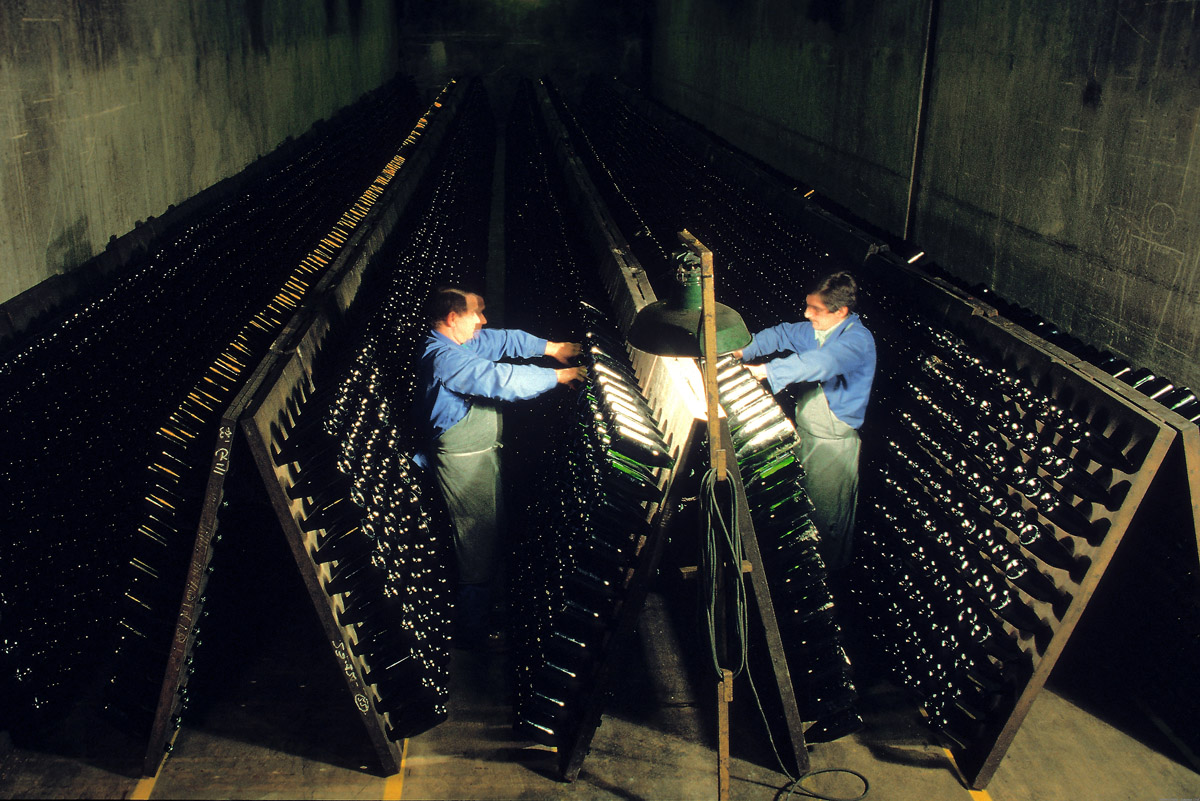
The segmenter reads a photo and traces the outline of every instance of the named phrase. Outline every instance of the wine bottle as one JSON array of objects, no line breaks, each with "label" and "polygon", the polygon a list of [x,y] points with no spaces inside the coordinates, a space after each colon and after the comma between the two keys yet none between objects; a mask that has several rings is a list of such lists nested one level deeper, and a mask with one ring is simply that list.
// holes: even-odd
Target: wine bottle
[{"label": "wine bottle", "polygon": [[652,467],[672,467],[675,461],[666,450],[655,443],[626,428],[619,427],[616,431],[607,432],[599,436],[599,440],[607,449],[615,451],[622,456]]},{"label": "wine bottle", "polygon": [[441,703],[427,704],[420,705],[414,704],[394,714],[389,713],[389,722],[395,717],[395,722],[390,722],[385,731],[386,736],[391,740],[396,742],[413,737],[437,726],[448,718],[448,709]]}]

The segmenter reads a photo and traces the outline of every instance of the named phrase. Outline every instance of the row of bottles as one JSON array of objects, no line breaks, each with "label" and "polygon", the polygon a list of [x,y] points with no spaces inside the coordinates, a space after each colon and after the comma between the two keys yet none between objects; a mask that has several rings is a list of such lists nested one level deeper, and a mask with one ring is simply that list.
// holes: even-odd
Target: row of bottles
[{"label": "row of bottles", "polygon": [[891,350],[872,401],[878,439],[871,448],[861,505],[860,598],[882,665],[897,682],[912,690],[927,713],[927,722],[954,746],[967,749],[999,732],[1072,603],[1111,524],[1109,514],[1120,508],[1141,456],[1137,443],[1122,440],[1099,412],[1048,393],[1032,376],[1005,364],[988,349],[912,310],[877,326],[877,341]]},{"label": "row of bottles", "polygon": [[[927,629],[908,616],[932,614],[925,608],[893,601],[872,587],[895,574],[894,557],[910,561],[913,587],[951,592],[970,607],[945,608],[936,630],[954,633],[938,646],[951,649],[983,637],[990,649],[982,659],[1005,669],[1018,687],[1029,675],[1025,665],[1046,647],[1090,566],[1093,550],[1102,543],[1142,461],[1145,447],[1129,431],[1047,376],[1007,361],[989,345],[931,315],[921,287],[871,265],[861,268],[839,263],[803,223],[726,180],[707,161],[639,111],[607,81],[590,83],[577,108],[555,97],[576,149],[655,287],[666,286],[676,233],[685,227],[714,251],[718,299],[741,312],[751,328],[802,319],[807,286],[833,269],[851,269],[860,284],[858,314],[876,339],[878,366],[863,435],[861,516],[855,565],[849,580],[856,606],[882,634],[875,657],[890,666],[904,639]],[[950,695],[924,680],[922,701],[948,716]],[[1185,392],[1171,402],[1190,403]]]},{"label": "row of bottles", "polygon": [[[124,592],[116,606],[118,632],[144,629],[147,618],[165,622],[169,630],[180,614],[179,592],[193,557],[202,503],[212,475],[226,469],[213,455],[229,445],[230,427],[220,428],[221,417],[283,327],[333,261],[379,195],[379,189],[404,159],[400,152],[413,140],[382,135],[377,127],[386,120],[356,118],[340,135],[348,138],[366,128],[369,138],[393,149],[368,160],[369,152],[352,149],[345,155],[356,158],[353,173],[362,177],[354,187],[339,174],[334,185],[341,191],[315,192],[317,175],[287,182],[287,190],[270,199],[271,214],[285,214],[294,231],[309,232],[307,239],[298,236],[286,246],[243,229],[231,240],[243,242],[237,258],[275,259],[275,283],[262,283],[245,293],[243,310],[229,321],[241,323],[223,347],[212,347],[208,363],[192,364],[194,383],[159,421],[144,478],[143,502],[134,519],[131,555],[123,573]],[[130,651],[119,640],[111,684],[118,683],[123,672],[140,672],[150,656]],[[109,696],[109,706],[119,708],[121,696]],[[265,247],[277,248],[272,254],[260,250]],[[147,634],[149,642],[161,638]]]},{"label": "row of bottles", "polygon": [[933,264],[926,268],[933,274],[965,289],[999,310],[1002,315],[1058,347],[1092,364],[1147,397],[1194,423],[1200,422],[1200,401],[1193,390],[1145,366],[1139,366],[1107,350],[1089,345],[1033,311],[1002,298],[990,288],[981,284],[970,285]]},{"label": "row of bottles", "polygon": [[811,502],[804,488],[804,469],[796,457],[797,436],[795,427],[768,390],[733,356],[723,357],[717,363],[718,399],[726,415],[755,530],[761,545],[768,580],[801,716],[816,722],[804,733],[807,742],[825,742],[862,727],[850,658],[845,651],[835,609],[835,599],[828,585],[828,572],[820,553],[818,532],[810,517]]},{"label": "row of bottles", "polygon": [[382,717],[385,735],[395,742],[422,733],[444,721],[450,712],[449,665],[453,597],[450,524],[438,491],[429,476],[409,456],[419,446],[420,421],[413,420],[419,351],[428,332],[424,303],[439,284],[478,285],[486,258],[489,197],[477,189],[482,176],[491,176],[494,151],[494,121],[484,88],[476,81],[468,87],[421,184],[363,280],[338,337],[344,345],[322,354],[339,376],[332,394],[314,419],[301,414],[279,454],[293,441],[312,452],[313,470],[301,462],[288,496],[302,499],[300,525],[321,584],[334,603],[335,620],[348,647],[346,657],[360,668],[374,711]]},{"label": "row of bottles", "polygon": [[589,378],[577,391],[555,391],[509,411],[513,446],[505,469],[523,477],[510,488],[514,503],[514,530],[522,531],[512,550],[513,665],[516,671],[515,727],[522,736],[565,751],[590,722],[582,718],[602,660],[608,658],[611,639],[652,503],[659,499],[662,470],[671,464],[670,453],[634,376],[623,338],[610,321],[604,290],[595,274],[579,267],[587,264],[585,245],[576,239],[581,227],[570,218],[554,156],[529,83],[519,87],[506,133],[506,236],[509,324],[556,339],[581,343]]},{"label": "row of bottles", "polygon": [[[413,420],[419,351],[428,331],[424,302],[439,284],[477,285],[486,259],[489,198],[477,189],[482,175],[491,177],[494,148],[494,122],[484,89],[476,81],[463,93],[458,110],[407,209],[366,274],[337,338],[341,346],[327,345],[320,354],[337,378],[330,393],[313,395],[302,407],[276,458],[291,463],[288,496],[299,502],[299,522],[318,578],[333,604],[334,620],[349,651],[343,657],[357,665],[388,738],[398,742],[444,722],[449,712],[449,654],[453,598],[450,523],[435,485],[409,456],[419,446],[420,421]],[[309,457],[296,461],[290,451],[293,444]]]},{"label": "row of bottles", "polygon": [[[0,359],[0,439],[13,444],[0,460],[5,528],[0,561],[11,610],[0,623],[6,639],[19,643],[21,671],[29,677],[11,706],[33,724],[69,706],[108,678],[95,665],[126,664],[137,674],[157,667],[126,650],[124,631],[135,630],[155,643],[150,650],[165,654],[183,595],[180,560],[158,561],[155,550],[164,549],[189,557],[217,437],[218,406],[253,365],[252,353],[222,353],[247,320],[276,301],[296,264],[370,181],[399,145],[395,130],[407,130],[420,111],[415,86],[399,79],[233,179],[239,186],[186,218],[164,225],[148,250],[135,255],[115,279],[40,331],[23,339]],[[265,352],[265,335],[249,347]]]},{"label": "row of bottles", "polygon": [[424,731],[447,717],[449,644],[449,598],[447,553],[423,501],[419,470],[402,448],[382,374],[385,369],[376,340],[366,336],[357,341],[351,358],[325,392],[321,374],[313,374],[317,391],[296,405],[295,418],[273,454],[277,467],[286,467],[292,480],[286,491],[298,514],[298,524],[322,587],[332,600],[337,624],[349,633],[350,650],[373,694],[371,700],[377,713],[385,717],[388,736],[398,740]]},{"label": "row of bottles", "polygon": [[548,517],[546,534],[556,541],[561,561],[554,565],[554,582],[544,580],[550,602],[535,626],[527,626],[519,659],[523,670],[516,703],[517,729],[544,744],[564,746],[580,721],[581,706],[623,602],[640,539],[647,533],[648,505],[661,499],[661,470],[674,464],[670,451],[639,388],[623,346],[602,329],[602,321],[593,319],[584,340],[589,376],[578,396],[576,413],[566,419],[571,429],[557,465],[563,472],[555,509]]},{"label": "row of bottles", "polygon": [[667,297],[674,278],[675,261],[669,256],[678,246],[678,232],[686,229],[715,253],[716,299],[739,311],[752,331],[785,320],[798,319],[803,310],[804,286],[817,277],[842,267],[813,235],[750,192],[719,175],[702,156],[688,149],[663,128],[639,113],[617,93],[609,80],[596,78],[587,85],[578,106],[570,106],[556,95],[559,115],[568,126],[577,152],[660,298]]}]

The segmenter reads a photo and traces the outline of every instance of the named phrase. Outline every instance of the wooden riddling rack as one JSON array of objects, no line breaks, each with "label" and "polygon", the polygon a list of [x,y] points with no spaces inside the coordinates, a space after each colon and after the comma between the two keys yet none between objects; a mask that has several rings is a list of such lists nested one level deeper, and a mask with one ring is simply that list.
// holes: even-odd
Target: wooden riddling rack
[{"label": "wooden riddling rack", "polygon": [[927,273],[896,255],[887,243],[844,220],[822,206],[784,176],[742,152],[737,151],[696,124],[649,100],[644,94],[614,80],[614,88],[640,112],[685,145],[724,178],[747,188],[765,203],[798,220],[822,242],[841,253],[851,263],[895,274],[898,280],[920,282],[937,293],[954,298],[972,307],[973,313],[998,320],[999,336],[1011,336],[1071,367],[1092,382],[1121,397],[1144,414],[1178,432],[1179,437],[1164,468],[1171,473],[1162,477],[1177,489],[1172,495],[1180,505],[1179,513],[1191,527],[1197,558],[1200,563],[1200,427],[1118,380],[1083,359],[1056,346],[1024,328],[1002,317],[995,308],[950,283]]},{"label": "wooden riddling rack", "polygon": [[336,322],[326,315],[317,315],[306,329],[303,337],[291,353],[274,359],[256,395],[247,405],[241,423],[249,450],[261,476],[285,537],[324,631],[336,664],[378,756],[385,776],[400,771],[401,746],[387,737],[387,720],[375,711],[371,698],[372,692],[364,678],[366,664],[352,652],[356,639],[353,629],[338,623],[339,596],[327,594],[323,588],[331,578],[331,563],[319,564],[311,555],[316,545],[317,533],[302,531],[303,500],[290,498],[287,491],[300,477],[288,462],[277,463],[275,456],[287,440],[286,433],[294,428],[298,411],[314,391],[312,379],[313,361],[319,357]]},{"label": "wooden riddling rack", "polygon": [[[577,734],[560,759],[560,772],[568,781],[576,779],[600,721],[610,685],[618,671],[620,648],[632,635],[684,497],[699,490],[695,478],[706,470],[707,407],[702,376],[695,360],[655,356],[631,349],[631,357],[640,385],[675,460],[662,481],[663,500],[647,509],[650,532],[639,547],[636,565],[627,579],[623,604],[588,697]],[[627,332],[639,310],[657,300],[653,288],[572,149],[567,134],[544,88],[538,87],[538,101],[551,136],[570,199],[596,257],[596,269],[612,303],[618,329]],[[790,675],[740,472],[730,457],[728,480],[734,484],[738,521],[750,570],[751,594],[766,644],[790,744],[788,754],[801,774],[808,769],[809,759]],[[734,452],[723,412],[719,423],[726,453]]]},{"label": "wooden riddling rack", "polygon": [[[342,317],[354,299],[363,276],[404,211],[454,115],[464,87],[451,82],[433,104],[439,113],[430,113],[422,120],[420,145],[408,150],[403,166],[359,222],[324,275],[285,324],[267,352],[221,417],[181,604],[143,766],[144,775],[155,776],[174,742],[181,705],[181,690],[187,686],[197,625],[202,607],[225,488],[225,481],[233,462],[247,460],[245,443],[237,432],[248,428],[247,417],[253,415],[272,394],[276,382],[282,381],[285,364],[297,359],[308,366],[331,326]],[[399,769],[394,747],[384,737],[384,744],[375,743],[385,770],[392,774]],[[262,466],[251,439],[251,456]],[[339,658],[339,670],[345,666]]]},{"label": "wooden riddling rack", "polygon": [[[1070,542],[1075,556],[1088,559],[1086,570],[1069,572],[1038,561],[1038,568],[1071,597],[1068,606],[1056,608],[1012,587],[1048,626],[1049,637],[1034,637],[1006,625],[1028,657],[1029,672],[1015,686],[1011,707],[998,709],[981,734],[963,749],[954,748],[956,761],[973,788],[982,789],[991,778],[1051,672],[1148,491],[1177,436],[1177,432],[1102,385],[1021,336],[1008,321],[988,315],[975,304],[945,294],[931,303],[945,322],[975,348],[1018,375],[1117,443],[1124,443],[1123,451],[1135,469],[1129,472],[1113,469],[1107,481],[1113,508],[1080,500],[1074,507],[1090,521],[1089,530],[1071,534],[1042,515],[1039,522],[1055,533],[1055,539]],[[1096,477],[1107,475],[1093,462],[1088,469]],[[1045,481],[1053,481],[1039,466],[1038,473]],[[1025,508],[1034,508],[1027,500],[1021,499]],[[1015,535],[1007,533],[1011,543],[1017,543]],[[955,479],[949,469],[945,478]],[[1026,466],[1034,466],[1026,456]]]},{"label": "wooden riddling rack", "polygon": [[1152,485],[1169,486],[1173,491],[1158,494],[1179,506],[1166,512],[1155,507],[1156,520],[1166,515],[1188,527],[1200,557],[1200,428],[1088,363],[999,315],[996,309],[946,282],[904,262],[882,241],[824,210],[778,174],[715,139],[706,131],[618,83],[617,88],[640,112],[686,144],[722,176],[741,185],[799,221],[822,242],[840,252],[850,262],[917,287],[931,317],[946,324],[1005,367],[1011,368],[1048,396],[1117,441],[1137,468],[1131,472],[1114,471],[1109,483],[1121,501],[1112,509],[1082,502],[1078,507],[1091,520],[1094,534],[1089,540],[1069,535],[1042,516],[1041,522],[1072,543],[1076,553],[1091,560],[1085,573],[1073,576],[1039,562],[1039,566],[1072,598],[1068,606],[1056,612],[1046,603],[1020,593],[1048,624],[1052,635],[1041,644],[1026,636],[1021,643],[1031,659],[1031,672],[1017,689],[1010,711],[989,725],[982,736],[954,756],[973,789],[986,787],[1062,652],[1119,545],[1136,521],[1145,526],[1149,514],[1136,514]]},{"label": "wooden riddling rack", "polygon": [[683,372],[663,359],[634,358],[634,365],[643,393],[653,412],[675,463],[660,476],[661,501],[648,503],[645,518],[650,528],[636,545],[636,559],[620,592],[621,604],[590,683],[583,691],[580,715],[569,745],[558,756],[560,773],[568,782],[577,778],[601,718],[609,691],[619,675],[623,652],[632,636],[666,544],[666,533],[690,484],[687,480],[690,471],[697,467],[695,456],[705,426],[702,402],[699,407]]}]

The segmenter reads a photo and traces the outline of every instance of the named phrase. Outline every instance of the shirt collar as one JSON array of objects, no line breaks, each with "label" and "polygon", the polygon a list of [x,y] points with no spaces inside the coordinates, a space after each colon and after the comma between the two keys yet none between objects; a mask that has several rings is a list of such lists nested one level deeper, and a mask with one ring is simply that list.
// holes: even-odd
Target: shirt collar
[{"label": "shirt collar", "polygon": [[814,330],[814,335],[819,345],[822,345],[850,319],[848,315],[847,317],[831,328],[823,331]]}]

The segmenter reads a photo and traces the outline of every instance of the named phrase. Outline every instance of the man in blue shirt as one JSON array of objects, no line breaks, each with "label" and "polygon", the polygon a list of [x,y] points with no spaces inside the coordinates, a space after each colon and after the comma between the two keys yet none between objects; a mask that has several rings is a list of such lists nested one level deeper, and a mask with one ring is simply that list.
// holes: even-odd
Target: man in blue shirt
[{"label": "man in blue shirt", "polygon": [[759,332],[740,355],[746,362],[777,355],[762,364],[747,365],[749,370],[776,393],[793,384],[800,384],[795,416],[799,442],[798,455],[805,469],[805,488],[814,506],[814,521],[821,539],[821,552],[830,571],[843,568],[850,562],[858,485],[859,437],[875,372],[876,351],[873,337],[854,310],[857,300],[857,284],[852,275],[843,271],[824,276],[810,290],[806,299],[805,322],[781,324]]},{"label": "man in blue shirt", "polygon": [[503,509],[499,473],[500,418],[498,402],[533,399],[559,385],[581,381],[586,375],[586,368],[565,366],[558,369],[499,361],[549,356],[566,366],[580,352],[580,344],[548,341],[519,330],[485,329],[484,298],[456,287],[442,287],[435,291],[428,310],[431,327],[419,365],[419,381],[416,402],[419,423],[425,426],[426,446],[416,458],[419,465],[432,467],[453,523],[459,585],[456,640],[470,647],[486,638],[492,585],[498,561],[497,546]]}]

